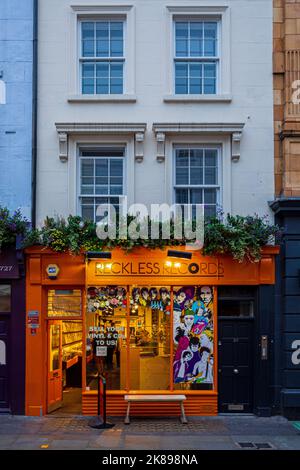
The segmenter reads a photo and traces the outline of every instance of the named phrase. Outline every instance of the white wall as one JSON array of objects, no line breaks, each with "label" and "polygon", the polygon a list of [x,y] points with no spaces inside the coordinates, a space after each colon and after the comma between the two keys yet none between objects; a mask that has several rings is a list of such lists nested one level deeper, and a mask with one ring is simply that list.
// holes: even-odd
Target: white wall
[{"label": "white wall", "polygon": [[[146,203],[161,203],[169,200],[172,191],[168,175],[171,156],[167,154],[166,163],[158,163],[156,159],[156,143],[152,128],[153,122],[204,122],[214,123],[245,122],[241,145],[241,157],[239,162],[233,163],[230,158],[224,159],[223,167],[229,187],[223,188],[226,195],[224,210],[242,214],[258,213],[269,214],[268,203],[274,197],[273,140],[272,61],[272,0],[185,1],[145,0],[98,2],[83,0],[44,0],[40,2],[39,39],[39,101],[37,217],[38,224],[48,215],[58,214],[66,216],[76,212],[76,149],[75,140],[71,139],[69,161],[63,164],[59,159],[58,140],[54,122],[147,122],[143,163],[134,163],[134,174],[128,175],[129,184],[133,187],[135,202]],[[180,6],[228,6],[231,23],[230,32],[230,56],[223,58],[230,72],[232,102],[165,103],[163,98],[168,92],[166,75],[170,67],[167,29],[169,5]],[[74,41],[75,15],[70,5],[76,4],[87,5],[133,5],[133,21],[135,25],[135,42],[136,53],[132,71],[132,80],[135,84],[134,91],[137,99],[136,103],[70,103],[67,98],[76,92],[74,77],[76,66]]]}]

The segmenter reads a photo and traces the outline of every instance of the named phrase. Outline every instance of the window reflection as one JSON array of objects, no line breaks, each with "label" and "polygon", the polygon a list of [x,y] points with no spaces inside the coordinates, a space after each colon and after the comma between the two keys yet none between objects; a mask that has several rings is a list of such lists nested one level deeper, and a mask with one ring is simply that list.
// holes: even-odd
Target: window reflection
[{"label": "window reflection", "polygon": [[10,285],[6,285],[0,284],[0,312],[5,312],[3,313],[10,312],[11,310],[11,287]]},{"label": "window reflection", "polygon": [[97,389],[97,378],[98,372],[106,377],[107,388],[111,390],[118,390],[126,388],[126,340],[127,322],[126,318],[127,296],[126,288],[119,286],[109,286],[107,287],[90,287],[87,292],[87,300],[88,300],[86,317],[87,339],[86,350],[87,372],[87,382],[86,384],[89,389]]},{"label": "window reflection", "polygon": [[131,291],[130,306],[130,373],[131,389],[142,390],[170,390],[170,384],[170,287],[150,286],[134,286]]}]

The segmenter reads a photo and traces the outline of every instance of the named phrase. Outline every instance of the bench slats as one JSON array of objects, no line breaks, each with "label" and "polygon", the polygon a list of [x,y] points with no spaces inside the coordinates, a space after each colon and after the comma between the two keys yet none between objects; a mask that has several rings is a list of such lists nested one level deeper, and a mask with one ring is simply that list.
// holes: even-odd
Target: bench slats
[{"label": "bench slats", "polygon": [[185,395],[125,395],[124,399],[126,400],[124,401],[137,402],[174,402],[183,401],[187,400]]}]

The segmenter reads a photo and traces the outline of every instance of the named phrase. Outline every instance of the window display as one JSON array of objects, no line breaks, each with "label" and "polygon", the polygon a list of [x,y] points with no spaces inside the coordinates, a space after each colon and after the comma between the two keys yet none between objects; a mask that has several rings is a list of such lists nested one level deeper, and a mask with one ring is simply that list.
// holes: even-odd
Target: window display
[{"label": "window display", "polygon": [[186,286],[174,289],[173,322],[174,358],[173,367],[174,389],[195,389],[197,390],[213,388],[213,288],[209,286],[203,286],[199,287],[191,286]]},{"label": "window display", "polygon": [[127,322],[126,318],[127,298],[127,292],[126,288],[119,286],[110,286],[106,287],[89,287],[87,291],[87,299],[86,326],[87,336],[86,353],[87,369],[86,388],[92,390],[97,388],[97,377],[99,373],[106,377],[107,385],[107,389],[118,390],[125,388],[126,368],[126,340]]},{"label": "window display", "polygon": [[81,316],[82,312],[81,305],[81,290],[77,289],[71,290],[49,290],[48,295],[48,317],[64,317]]},{"label": "window display", "polygon": [[134,286],[131,291],[130,306],[130,357],[129,361],[130,367],[130,388],[138,390],[170,390],[170,287],[158,287],[154,286],[150,287],[145,286],[141,287]]},{"label": "window display", "polygon": [[[176,390],[180,389],[201,390],[213,390],[213,342],[214,338],[213,325],[213,288],[209,286],[189,286],[177,287],[153,285],[133,285],[131,286],[91,286],[87,290],[86,333],[87,337],[86,350],[87,375],[86,380],[87,390],[97,390],[97,377],[99,373],[106,377],[108,390]],[[171,304],[173,290],[173,309]]]}]

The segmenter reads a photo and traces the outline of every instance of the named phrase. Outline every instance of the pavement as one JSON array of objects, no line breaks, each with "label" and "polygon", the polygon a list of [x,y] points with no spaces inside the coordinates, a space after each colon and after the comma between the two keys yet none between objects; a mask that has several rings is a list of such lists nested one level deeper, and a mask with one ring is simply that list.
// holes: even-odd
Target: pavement
[{"label": "pavement", "polygon": [[176,418],[132,418],[130,425],[124,425],[122,418],[111,418],[109,421],[115,424],[113,428],[102,430],[90,428],[91,418],[82,416],[57,415],[42,417],[30,417],[6,415],[0,415],[0,450],[59,450],[165,450],[244,450],[300,450],[300,430],[291,422],[280,416],[266,418],[262,418],[251,415],[220,415],[216,417],[189,417],[188,424],[184,425]]}]

